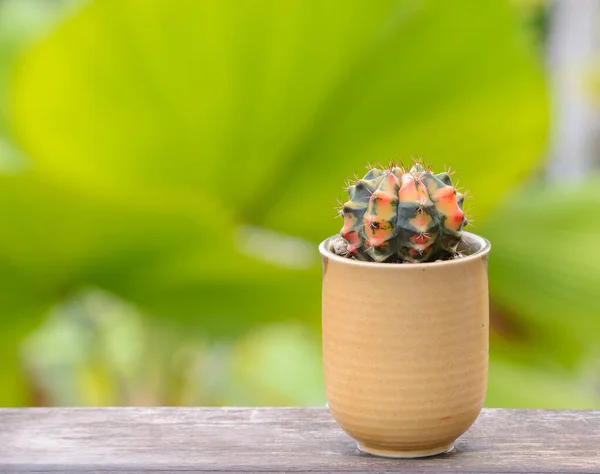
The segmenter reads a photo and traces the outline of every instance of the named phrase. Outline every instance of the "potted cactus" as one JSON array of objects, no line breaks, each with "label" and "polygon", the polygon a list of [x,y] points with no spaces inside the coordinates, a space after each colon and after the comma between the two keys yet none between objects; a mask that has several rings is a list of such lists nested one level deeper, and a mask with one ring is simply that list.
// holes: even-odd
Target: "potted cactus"
[{"label": "potted cactus", "polygon": [[393,165],[385,169],[373,168],[348,188],[349,199],[340,210],[344,223],[340,235],[327,238],[320,246],[324,266],[322,313],[324,375],[328,406],[337,423],[358,442],[358,449],[369,454],[390,457],[423,457],[451,451],[456,439],[468,429],[478,416],[485,398],[488,362],[488,325],[489,315],[487,266],[490,244],[483,238],[462,230],[467,223],[462,207],[465,197],[453,187],[450,175],[445,172],[436,174],[416,162],[410,171]]}]

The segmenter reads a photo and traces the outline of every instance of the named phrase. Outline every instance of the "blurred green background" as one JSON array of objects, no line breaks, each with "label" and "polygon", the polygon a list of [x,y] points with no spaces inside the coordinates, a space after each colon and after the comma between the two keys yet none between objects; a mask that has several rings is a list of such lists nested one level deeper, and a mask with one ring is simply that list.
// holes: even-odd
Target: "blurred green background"
[{"label": "blurred green background", "polygon": [[592,116],[598,103],[593,59],[581,66],[581,80],[565,89],[560,81],[562,46],[585,28],[563,31],[565,20],[578,13],[543,1],[330,0],[226,0],[0,0],[0,406],[45,405],[324,405],[320,355],[320,265],[317,242],[339,231],[334,209],[344,181],[369,162],[420,156],[436,167],[452,166],[460,183],[472,193],[466,208],[474,223],[470,230],[491,239],[492,348],[487,407],[600,408],[600,179],[594,176],[596,149],[572,144],[594,139],[593,130],[582,138],[578,115],[568,105],[570,92]]}]

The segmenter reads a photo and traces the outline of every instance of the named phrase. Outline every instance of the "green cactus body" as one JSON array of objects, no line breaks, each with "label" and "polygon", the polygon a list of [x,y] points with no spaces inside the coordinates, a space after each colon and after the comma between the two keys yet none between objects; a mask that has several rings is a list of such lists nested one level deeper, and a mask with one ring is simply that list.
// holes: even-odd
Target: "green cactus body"
[{"label": "green cactus body", "polygon": [[348,189],[350,199],[342,206],[344,225],[340,234],[348,242],[348,255],[361,260],[383,262],[387,261],[424,262],[452,258],[456,253],[456,248],[461,238],[461,231],[467,222],[462,209],[464,196],[456,191],[448,173],[435,174],[416,163],[408,172],[396,166],[386,170],[372,169]]}]

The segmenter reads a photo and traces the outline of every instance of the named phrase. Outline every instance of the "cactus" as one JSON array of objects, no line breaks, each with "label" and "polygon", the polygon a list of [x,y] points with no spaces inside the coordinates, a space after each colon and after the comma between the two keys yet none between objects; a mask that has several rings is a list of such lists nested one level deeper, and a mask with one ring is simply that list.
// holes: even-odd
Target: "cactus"
[{"label": "cactus", "polygon": [[373,168],[362,178],[348,188],[349,200],[343,206],[340,212],[344,219],[344,225],[340,233],[347,243],[347,256],[361,260],[380,262],[426,262],[449,259],[457,256],[457,246],[461,239],[461,230],[468,223],[462,208],[464,196],[453,187],[450,175],[446,172],[434,174],[418,162],[407,172],[399,166],[391,166],[385,170]]}]

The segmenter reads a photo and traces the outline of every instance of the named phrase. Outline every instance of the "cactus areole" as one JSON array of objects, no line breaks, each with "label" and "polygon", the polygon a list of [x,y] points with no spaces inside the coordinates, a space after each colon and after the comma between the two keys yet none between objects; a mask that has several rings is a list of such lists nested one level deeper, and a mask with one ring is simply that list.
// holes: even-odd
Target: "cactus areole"
[{"label": "cactus areole", "polygon": [[450,175],[446,172],[436,174],[417,163],[407,172],[402,167],[392,166],[384,170],[373,168],[362,178],[348,188],[349,198],[340,211],[345,223],[340,233],[343,238],[343,248],[334,245],[334,251],[347,257],[365,261],[397,263],[418,263],[452,259],[460,256],[456,249],[461,240],[461,231],[467,223],[462,207],[465,197],[453,187]]}]

